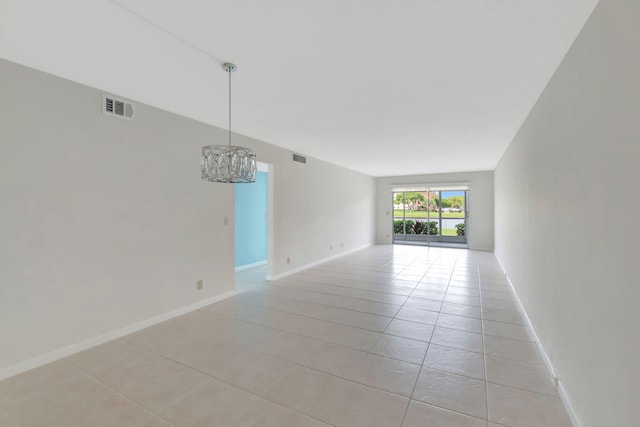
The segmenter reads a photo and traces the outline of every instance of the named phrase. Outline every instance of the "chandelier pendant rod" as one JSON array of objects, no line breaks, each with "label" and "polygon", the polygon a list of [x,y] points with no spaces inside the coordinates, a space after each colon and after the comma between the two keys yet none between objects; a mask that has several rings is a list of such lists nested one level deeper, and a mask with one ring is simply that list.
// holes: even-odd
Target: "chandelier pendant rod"
[{"label": "chandelier pendant rod", "polygon": [[229,76],[228,94],[229,114],[229,120],[228,133],[229,131],[228,138],[228,144],[230,148],[231,146],[231,114],[232,116],[231,107],[231,77],[232,69],[230,66],[227,71]]}]

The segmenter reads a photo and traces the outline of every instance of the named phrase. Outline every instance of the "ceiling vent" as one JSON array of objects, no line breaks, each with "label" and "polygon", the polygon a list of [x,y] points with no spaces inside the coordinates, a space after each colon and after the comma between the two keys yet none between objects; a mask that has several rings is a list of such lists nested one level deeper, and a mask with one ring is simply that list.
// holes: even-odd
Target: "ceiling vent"
[{"label": "ceiling vent", "polygon": [[307,159],[306,157],[299,154],[293,153],[292,154],[292,161],[300,163],[305,164],[307,163]]},{"label": "ceiling vent", "polygon": [[108,95],[103,95],[103,113],[105,114],[118,116],[126,119],[133,120],[134,116],[134,107],[132,103],[121,100]]}]

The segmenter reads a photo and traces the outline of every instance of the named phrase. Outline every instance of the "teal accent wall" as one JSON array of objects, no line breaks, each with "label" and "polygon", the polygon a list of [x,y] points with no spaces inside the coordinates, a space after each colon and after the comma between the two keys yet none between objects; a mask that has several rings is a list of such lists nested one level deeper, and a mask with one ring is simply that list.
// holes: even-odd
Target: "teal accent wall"
[{"label": "teal accent wall", "polygon": [[264,172],[257,172],[256,182],[249,184],[236,184],[235,189],[236,194],[235,199],[235,267],[241,266],[267,260],[267,213],[268,203],[267,199],[268,189],[268,174]]}]

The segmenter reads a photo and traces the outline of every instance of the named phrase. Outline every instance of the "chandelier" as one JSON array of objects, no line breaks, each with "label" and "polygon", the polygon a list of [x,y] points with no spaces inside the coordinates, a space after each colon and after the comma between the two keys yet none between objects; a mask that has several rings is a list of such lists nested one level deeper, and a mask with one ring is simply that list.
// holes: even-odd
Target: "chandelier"
[{"label": "chandelier", "polygon": [[256,162],[255,153],[251,149],[243,147],[231,145],[231,73],[237,71],[237,66],[231,63],[225,63],[221,66],[229,75],[229,118],[228,145],[210,145],[202,147],[201,170],[201,179],[212,182],[231,183],[251,183],[256,181]]}]

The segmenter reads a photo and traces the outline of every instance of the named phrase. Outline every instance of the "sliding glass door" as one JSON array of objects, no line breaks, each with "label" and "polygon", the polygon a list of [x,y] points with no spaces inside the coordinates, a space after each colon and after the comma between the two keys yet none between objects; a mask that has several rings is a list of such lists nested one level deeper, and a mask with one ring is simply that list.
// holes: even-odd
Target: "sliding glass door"
[{"label": "sliding glass door", "polygon": [[405,243],[428,244],[432,242],[455,243],[466,244],[467,200],[468,190],[448,190],[426,189],[422,191],[397,191],[392,193],[393,213],[393,243]]}]

